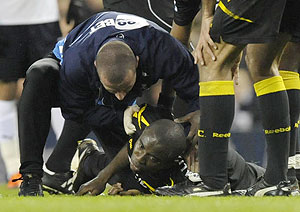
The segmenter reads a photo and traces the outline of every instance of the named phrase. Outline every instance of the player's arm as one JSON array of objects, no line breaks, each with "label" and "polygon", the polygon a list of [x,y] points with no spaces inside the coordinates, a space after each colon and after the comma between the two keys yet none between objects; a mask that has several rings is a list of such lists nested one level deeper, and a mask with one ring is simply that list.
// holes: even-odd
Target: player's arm
[{"label": "player's arm", "polygon": [[158,99],[157,106],[160,107],[164,108],[170,111],[172,111],[173,105],[175,98],[175,92],[173,88],[172,87],[171,83],[167,80],[163,80],[162,83],[162,88]]},{"label": "player's arm", "polygon": [[188,46],[189,39],[191,30],[192,23],[186,24],[188,25],[181,26],[173,22],[172,29],[170,33],[170,34],[186,46]]},{"label": "player's arm", "polygon": [[102,170],[99,173],[95,178],[88,182],[80,186],[80,187],[76,195],[82,195],[89,194],[95,196],[93,195],[98,195],[102,193],[105,189],[107,183],[110,178],[116,173],[120,170],[128,165],[129,165],[127,147],[127,145],[125,145],[110,163]]},{"label": "player's arm", "polygon": [[155,52],[153,62],[154,60],[154,71],[155,71],[154,75],[159,75],[159,78],[166,80],[168,80],[172,87],[176,92],[177,95],[187,103],[189,107],[188,110],[189,115],[183,120],[191,123],[192,127],[189,133],[188,139],[195,139],[196,137],[200,117],[199,116],[199,74],[198,70],[197,65],[194,64],[193,57],[185,47],[178,41],[172,37],[168,35],[164,34],[164,38],[160,39],[163,41],[157,47],[151,50]]},{"label": "player's arm", "polygon": [[199,95],[199,75],[197,65],[194,64],[193,57],[185,47],[178,41],[169,35],[167,34],[161,34],[158,32],[159,34],[154,36],[163,36],[160,38],[161,42],[159,43],[155,42],[154,41],[149,50],[153,53],[148,54],[154,58],[151,58],[151,63],[153,60],[153,80],[162,79],[168,82],[168,86],[175,90],[177,95],[186,102],[189,106],[189,112],[199,109],[199,105],[198,101]]},{"label": "player's arm", "polygon": [[202,0],[202,19],[200,35],[198,43],[196,48],[194,52],[195,63],[201,62],[200,63],[201,65],[205,65],[204,54],[208,54],[214,62],[216,59],[212,49],[217,49],[217,45],[214,43],[209,34],[210,29],[213,19],[214,12],[215,8],[216,0]]}]

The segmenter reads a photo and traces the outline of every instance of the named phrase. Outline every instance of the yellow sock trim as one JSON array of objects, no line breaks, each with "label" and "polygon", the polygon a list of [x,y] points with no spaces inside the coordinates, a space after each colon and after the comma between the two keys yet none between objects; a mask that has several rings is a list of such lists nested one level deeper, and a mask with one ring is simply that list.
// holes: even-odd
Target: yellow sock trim
[{"label": "yellow sock trim", "polygon": [[286,90],[284,85],[283,80],[281,76],[275,76],[258,82],[254,84],[254,88],[257,96],[261,96],[267,94],[273,93],[281,91]]},{"label": "yellow sock trim", "polygon": [[284,70],[280,71],[279,72],[283,79],[284,84],[286,88],[286,90],[288,90],[295,89],[300,90],[300,85],[299,74],[295,72],[289,71],[282,71]]},{"label": "yellow sock trim", "polygon": [[200,91],[199,96],[211,96],[230,95],[234,95],[234,86],[233,81],[211,81],[207,82],[201,82],[199,83],[200,89],[199,89]]}]

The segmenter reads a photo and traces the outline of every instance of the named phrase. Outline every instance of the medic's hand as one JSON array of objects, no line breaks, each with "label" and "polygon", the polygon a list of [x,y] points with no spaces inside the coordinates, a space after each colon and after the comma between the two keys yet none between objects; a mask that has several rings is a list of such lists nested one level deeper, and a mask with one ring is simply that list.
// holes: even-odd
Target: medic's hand
[{"label": "medic's hand", "polygon": [[197,135],[199,127],[200,121],[200,110],[196,110],[196,111],[189,113],[186,115],[182,117],[178,118],[174,120],[176,123],[180,123],[189,122],[191,125],[190,130],[187,137],[188,146],[194,146],[197,142],[198,138]]},{"label": "medic's hand", "polygon": [[134,105],[132,106],[128,106],[126,110],[124,111],[124,115],[123,119],[124,129],[127,135],[131,135],[131,134],[135,133],[136,129],[132,122],[132,116],[134,112],[138,112],[140,109],[138,105]]}]

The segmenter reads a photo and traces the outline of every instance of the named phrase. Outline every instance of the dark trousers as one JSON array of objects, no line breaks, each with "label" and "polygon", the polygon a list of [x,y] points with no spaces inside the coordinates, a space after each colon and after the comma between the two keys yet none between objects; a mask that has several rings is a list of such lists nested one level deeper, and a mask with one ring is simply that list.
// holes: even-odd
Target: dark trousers
[{"label": "dark trousers", "polygon": [[20,141],[20,155],[21,163],[20,172],[21,174],[28,173],[35,173],[42,175],[43,160],[42,156],[45,143],[49,130],[50,122],[51,107],[57,103],[56,96],[57,98],[57,84],[59,73],[59,62],[52,58],[45,58],[40,60],[39,60],[30,66],[26,74],[26,78],[24,84],[24,88],[19,102],[18,113],[19,143]]},{"label": "dark trousers", "polygon": [[[26,74],[23,92],[20,99],[18,110],[19,115],[18,120],[21,162],[20,173],[35,173],[42,176],[43,158],[43,151],[49,130],[51,118],[51,107],[59,107],[58,95],[59,97],[58,88],[59,69],[60,67],[59,62],[52,54],[48,57],[40,60],[31,65]],[[77,141],[86,137],[91,130],[88,126],[70,120],[66,120],[64,126],[63,131],[53,152],[47,162],[47,167],[56,172],[64,172],[68,171],[77,146]],[[103,126],[102,128],[93,129],[108,157],[113,158],[124,145],[127,141],[127,136],[122,128],[120,123],[116,123],[115,127]]]}]

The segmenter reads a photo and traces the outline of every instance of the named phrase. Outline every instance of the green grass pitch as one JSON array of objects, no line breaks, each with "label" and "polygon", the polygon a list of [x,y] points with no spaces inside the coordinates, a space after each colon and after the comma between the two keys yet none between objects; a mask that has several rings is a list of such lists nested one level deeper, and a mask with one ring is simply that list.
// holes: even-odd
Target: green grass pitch
[{"label": "green grass pitch", "polygon": [[257,212],[300,212],[300,197],[265,197],[261,198],[249,197],[208,197],[204,198],[194,197],[162,197],[150,196],[128,197],[112,196],[82,197],[59,195],[61,196],[51,196],[46,194],[45,197],[23,197],[21,198],[17,196],[18,189],[7,189],[5,185],[0,185],[0,212],[9,212],[22,211],[27,212],[43,211],[56,212],[79,211],[83,212],[87,211],[100,212],[107,212],[111,211],[120,212],[131,212],[135,211],[140,212],[149,212],[147,211],[162,212],[209,212],[213,211],[232,212],[246,212],[250,211]]}]

